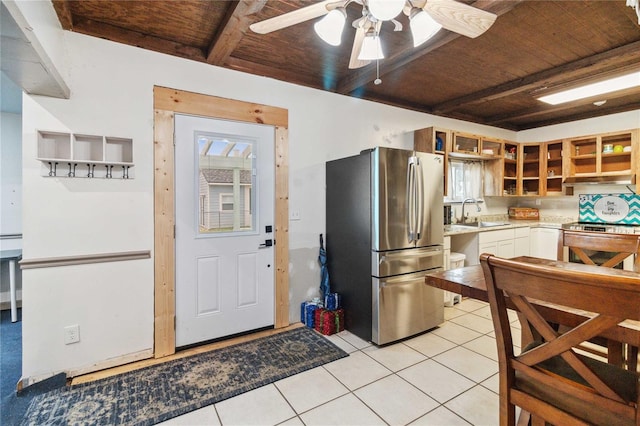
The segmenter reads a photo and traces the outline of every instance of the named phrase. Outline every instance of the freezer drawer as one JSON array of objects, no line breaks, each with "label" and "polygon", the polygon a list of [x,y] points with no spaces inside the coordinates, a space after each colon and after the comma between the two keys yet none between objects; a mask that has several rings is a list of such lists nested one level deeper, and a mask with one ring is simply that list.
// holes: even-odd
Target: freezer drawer
[{"label": "freezer drawer", "polygon": [[[425,284],[425,271],[422,272],[385,278],[372,277],[372,291],[373,295],[372,304],[373,317],[372,326],[372,341],[380,346],[433,328],[444,322],[443,291]],[[442,269],[432,269],[428,272],[435,272]]]},{"label": "freezer drawer", "polygon": [[372,252],[372,276],[377,277],[386,277],[437,268],[442,268],[444,264],[444,252],[443,245],[437,245],[427,248],[418,248],[381,252]]}]

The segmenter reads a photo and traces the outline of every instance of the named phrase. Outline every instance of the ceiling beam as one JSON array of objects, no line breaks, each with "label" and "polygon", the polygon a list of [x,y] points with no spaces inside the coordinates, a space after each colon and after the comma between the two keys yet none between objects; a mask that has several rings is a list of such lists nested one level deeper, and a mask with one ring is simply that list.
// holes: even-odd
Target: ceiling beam
[{"label": "ceiling beam", "polygon": [[[0,69],[10,80],[28,94],[45,96],[66,99],[70,99],[70,89],[33,30],[30,23],[14,1],[1,1],[0,6],[1,23],[0,28]],[[3,81],[2,88],[5,86]]]},{"label": "ceiling beam", "polygon": [[[433,114],[444,114],[464,106],[487,102],[519,93],[543,88],[571,80],[593,74],[599,71],[609,70],[622,71],[627,64],[634,64],[637,69],[640,62],[640,40],[620,47],[540,72],[496,86],[438,104],[432,107]],[[635,67],[631,65],[630,70]]]},{"label": "ceiling beam", "polygon": [[[597,100],[608,100],[637,95],[640,91],[636,88],[632,88],[590,98],[554,105],[549,105],[541,103],[536,107],[511,113],[494,116],[487,120],[487,124],[494,125],[507,121],[511,122],[524,119],[565,111],[572,110],[578,107],[591,104]],[[628,110],[637,109],[640,105],[640,103],[626,103]],[[598,113],[594,115],[605,115],[601,112],[608,108],[597,107]]]},{"label": "ceiling beam", "polygon": [[73,28],[74,32],[80,33],[101,38],[134,46],[187,59],[204,62],[206,58],[201,50],[197,48],[168,40],[134,31],[128,30],[112,25],[87,19],[76,19]]},{"label": "ceiling beam", "polygon": [[[451,42],[461,36],[460,34],[448,31],[441,31],[427,45],[419,49],[409,48],[396,54],[389,59],[383,61],[380,65],[380,76],[394,71],[401,67]],[[356,89],[365,85],[377,78],[375,67],[365,67],[353,72],[350,72],[347,77],[338,83],[336,93],[347,94],[352,92]],[[471,4],[471,6],[490,12],[494,13],[498,16],[505,14],[511,10],[524,0],[505,1],[499,0],[479,0]]]},{"label": "ceiling beam", "polygon": [[53,6],[55,10],[61,25],[64,30],[73,30],[73,20],[69,0],[52,0]]},{"label": "ceiling beam", "polygon": [[217,33],[210,44],[207,55],[206,62],[213,65],[223,65],[238,45],[246,33],[252,21],[249,16],[262,10],[267,0],[241,0],[236,2],[232,2],[228,8],[227,13],[222,22]]}]

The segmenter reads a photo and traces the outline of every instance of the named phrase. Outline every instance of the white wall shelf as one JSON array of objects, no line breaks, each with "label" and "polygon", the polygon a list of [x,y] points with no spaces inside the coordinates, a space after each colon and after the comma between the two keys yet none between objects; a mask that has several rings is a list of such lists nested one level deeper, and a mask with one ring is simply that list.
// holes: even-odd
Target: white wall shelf
[{"label": "white wall shelf", "polygon": [[114,137],[79,134],[38,130],[38,160],[42,162],[42,175],[48,177],[71,177],[129,179],[133,178],[133,139]]}]

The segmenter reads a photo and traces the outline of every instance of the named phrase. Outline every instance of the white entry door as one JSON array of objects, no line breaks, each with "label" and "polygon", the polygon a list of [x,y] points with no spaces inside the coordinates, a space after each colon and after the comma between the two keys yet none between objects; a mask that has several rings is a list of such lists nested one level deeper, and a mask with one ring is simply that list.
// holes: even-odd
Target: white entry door
[{"label": "white entry door", "polygon": [[274,128],[270,126],[203,118],[176,114],[175,120],[176,288],[176,346],[181,347],[268,326],[274,325],[274,248],[271,244],[274,237]]}]

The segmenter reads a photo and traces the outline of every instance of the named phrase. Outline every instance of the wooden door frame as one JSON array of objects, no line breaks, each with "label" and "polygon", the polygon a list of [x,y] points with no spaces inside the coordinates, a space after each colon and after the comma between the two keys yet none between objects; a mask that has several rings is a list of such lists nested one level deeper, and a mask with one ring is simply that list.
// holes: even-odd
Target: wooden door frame
[{"label": "wooden door frame", "polygon": [[288,297],[289,289],[288,266],[289,247],[288,232],[288,110],[276,107],[256,104],[162,87],[154,86],[154,358],[160,358],[175,353],[175,210],[174,117],[176,113],[275,126],[275,241],[275,285],[274,328],[281,328],[289,325],[289,306]]}]

